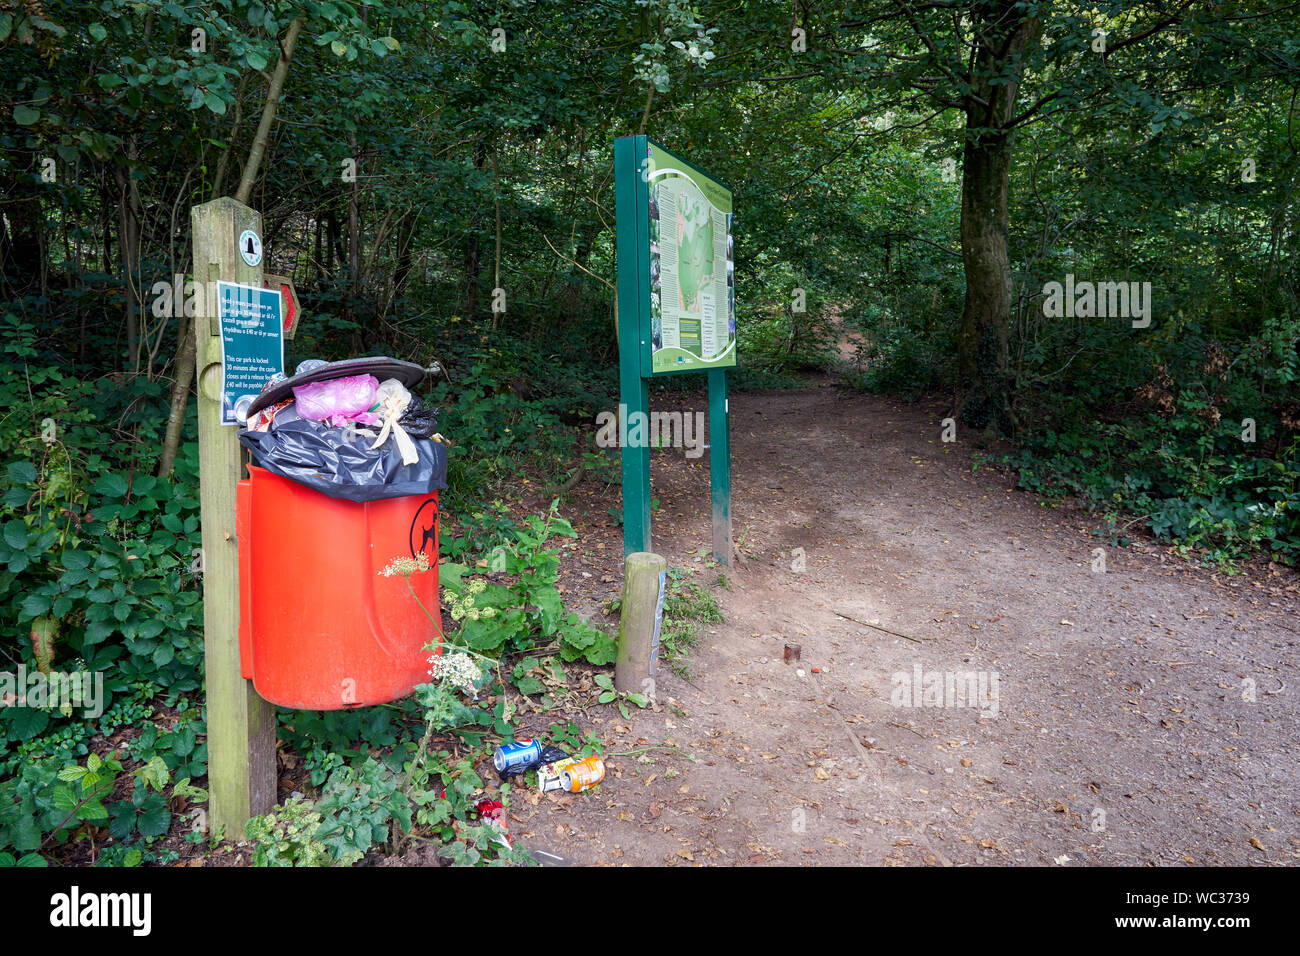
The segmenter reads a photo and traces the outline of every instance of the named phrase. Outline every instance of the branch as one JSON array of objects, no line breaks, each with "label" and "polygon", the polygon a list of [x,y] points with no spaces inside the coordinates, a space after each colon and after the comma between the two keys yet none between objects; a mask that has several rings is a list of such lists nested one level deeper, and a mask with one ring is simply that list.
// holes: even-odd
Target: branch
[{"label": "branch", "polygon": [[270,128],[273,122],[281,93],[297,38],[303,26],[302,18],[295,18],[288,27],[279,58],[268,88],[266,101],[262,114],[239,185],[234,197],[237,202],[248,205],[252,188],[266,151]]},{"label": "branch", "polygon": [[594,273],[581,264],[559,252],[544,233],[541,233],[543,239],[555,254],[559,258],[577,268],[593,278],[597,279],[612,291],[616,291],[616,287],[605,278]]}]

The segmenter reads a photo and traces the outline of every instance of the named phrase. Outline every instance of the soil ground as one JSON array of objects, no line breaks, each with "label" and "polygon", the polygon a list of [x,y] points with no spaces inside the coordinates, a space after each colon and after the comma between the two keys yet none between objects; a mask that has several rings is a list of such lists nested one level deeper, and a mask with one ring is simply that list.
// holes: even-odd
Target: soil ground
[{"label": "soil ground", "polygon": [[[968,442],[941,442],[940,409],[849,392],[829,382],[805,389],[732,395],[734,565],[718,591],[726,622],[703,632],[686,680],[662,668],[656,687],[657,707],[623,717],[611,706],[593,708],[577,721],[602,739],[610,772],[603,786],[585,795],[516,793],[510,824],[516,839],[579,864],[1170,865],[1294,865],[1300,858],[1297,717],[1300,578],[1267,563],[1234,576],[1194,566],[1150,540],[1115,549],[1091,534],[1098,521],[1080,510],[1046,507],[1004,474],[981,465]],[[666,450],[653,452],[654,550],[711,582],[708,460]],[[621,530],[607,511],[619,508],[619,488],[588,479],[563,508],[581,535],[562,562],[566,599],[601,623],[600,602],[616,596],[621,578]],[[890,699],[919,669],[924,674],[997,676],[997,701]],[[673,408],[707,408],[704,396],[672,396]],[[782,663],[785,643],[801,644],[801,661]],[[536,716],[540,732],[554,717]]]}]

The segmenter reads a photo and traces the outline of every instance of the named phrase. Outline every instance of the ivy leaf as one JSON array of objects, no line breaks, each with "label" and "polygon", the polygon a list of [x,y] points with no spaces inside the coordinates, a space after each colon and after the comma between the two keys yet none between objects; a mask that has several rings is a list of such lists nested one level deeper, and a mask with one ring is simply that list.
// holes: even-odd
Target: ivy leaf
[{"label": "ivy leaf", "polygon": [[22,126],[29,126],[37,122],[40,117],[40,111],[24,105],[20,104],[13,107],[13,119],[16,124]]},{"label": "ivy leaf", "polygon": [[102,41],[107,37],[107,32],[104,26],[97,22],[91,23],[88,27],[88,31],[91,37],[97,41]]}]

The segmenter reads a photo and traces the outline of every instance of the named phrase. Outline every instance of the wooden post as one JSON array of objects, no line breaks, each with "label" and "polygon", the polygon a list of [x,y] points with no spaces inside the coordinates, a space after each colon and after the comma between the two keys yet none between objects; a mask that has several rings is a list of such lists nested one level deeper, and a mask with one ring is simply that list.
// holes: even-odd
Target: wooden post
[{"label": "wooden post", "polygon": [[236,428],[221,425],[222,356],[215,284],[220,280],[262,286],[262,265],[248,266],[237,248],[238,236],[248,228],[261,236],[261,214],[229,198],[221,198],[192,208],[194,274],[199,290],[195,320],[200,462],[201,522],[203,557],[204,631],[210,806],[210,826],[224,829],[225,837],[242,840],[248,818],[268,812],[276,803],[275,744],[275,708],[256,694],[251,682],[241,676],[238,639],[239,587],[235,502],[237,481],[242,477],[243,463]]},{"label": "wooden post", "polygon": [[658,671],[659,641],[666,577],[666,560],[661,555],[645,552],[636,552],[626,556],[621,608],[618,651],[615,670],[615,688],[625,693],[640,693],[654,696],[652,684],[648,690],[646,681],[654,678]]},{"label": "wooden post", "polygon": [[729,433],[729,402],[725,368],[716,368],[708,370],[709,397],[709,433],[713,545],[714,559],[723,566],[731,566],[733,548],[730,510],[731,494],[731,479]]}]

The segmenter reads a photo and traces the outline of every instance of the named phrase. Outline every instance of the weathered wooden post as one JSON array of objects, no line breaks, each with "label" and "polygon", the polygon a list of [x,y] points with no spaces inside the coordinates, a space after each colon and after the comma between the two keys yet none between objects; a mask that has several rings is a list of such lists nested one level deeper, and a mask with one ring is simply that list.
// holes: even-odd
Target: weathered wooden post
[{"label": "weathered wooden post", "polygon": [[[217,281],[226,281],[262,286],[260,213],[230,198],[221,198],[192,208],[194,274],[198,289],[195,320],[202,536],[207,723],[211,827],[222,828],[228,838],[242,838],[248,818],[268,812],[276,802],[275,711],[241,675],[238,636],[239,588],[236,525],[236,484],[243,475],[242,453],[235,428],[222,425],[222,347],[217,310]],[[239,244],[251,231],[253,242],[246,251]]]},{"label": "weathered wooden post", "polygon": [[662,556],[647,552],[634,552],[626,556],[622,597],[617,657],[615,671],[615,688],[625,693],[642,693],[653,697],[653,685],[646,684],[657,675],[660,628],[666,581],[666,560]]}]

